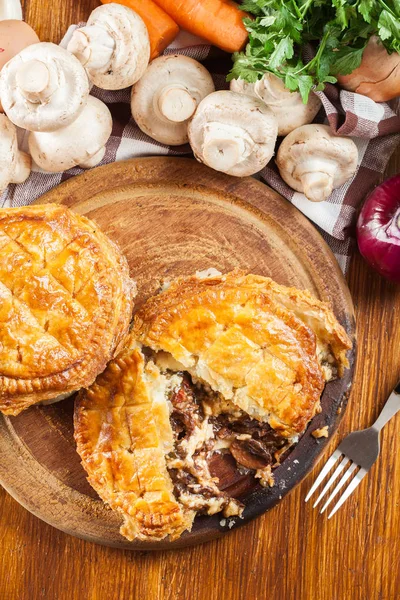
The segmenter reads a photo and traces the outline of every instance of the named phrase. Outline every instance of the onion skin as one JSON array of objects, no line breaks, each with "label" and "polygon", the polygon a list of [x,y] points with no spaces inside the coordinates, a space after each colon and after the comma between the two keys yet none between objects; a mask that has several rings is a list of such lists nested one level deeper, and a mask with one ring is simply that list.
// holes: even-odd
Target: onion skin
[{"label": "onion skin", "polygon": [[360,252],[370,265],[388,280],[400,284],[400,174],[387,180],[377,187],[368,197],[360,213],[357,224],[357,239]]},{"label": "onion skin", "polygon": [[368,97],[377,102],[382,102],[390,100],[400,95],[400,55],[396,52],[389,54],[379,39],[375,35],[370,39],[363,53],[362,60],[359,68],[355,69],[350,75],[340,75],[337,77],[339,85],[345,89]]}]

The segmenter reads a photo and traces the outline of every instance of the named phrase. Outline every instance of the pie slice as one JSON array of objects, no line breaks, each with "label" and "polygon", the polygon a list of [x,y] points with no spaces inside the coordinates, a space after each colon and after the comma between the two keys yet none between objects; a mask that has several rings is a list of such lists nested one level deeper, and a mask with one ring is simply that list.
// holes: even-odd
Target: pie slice
[{"label": "pie slice", "polygon": [[173,448],[174,444],[166,393],[178,382],[164,376],[152,362],[146,364],[145,357],[132,340],[132,346],[127,348],[112,362],[89,390],[81,392],[75,404],[75,437],[83,465],[88,474],[88,480],[104,501],[124,516],[120,533],[130,540],[164,539],[168,534],[172,540],[176,538],[185,530],[191,528],[195,513],[181,505],[174,496],[172,481],[168,472],[165,457]]}]

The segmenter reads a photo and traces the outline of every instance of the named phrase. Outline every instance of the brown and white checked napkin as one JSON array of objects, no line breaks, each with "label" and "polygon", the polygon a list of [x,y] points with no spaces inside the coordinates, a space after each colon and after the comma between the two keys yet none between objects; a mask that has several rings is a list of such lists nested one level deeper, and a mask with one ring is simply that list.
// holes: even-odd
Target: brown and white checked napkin
[{"label": "brown and white checked napkin", "polygon": [[[281,180],[273,159],[257,176],[283,195],[313,221],[334,252],[343,272],[347,269],[353,241],[352,232],[358,207],[367,194],[379,180],[392,153],[400,141],[400,107],[397,101],[389,105],[385,103],[378,104],[363,96],[345,91],[339,91],[335,86],[329,85],[324,93],[318,93],[324,108],[317,117],[318,122],[328,121],[333,131],[341,135],[351,136],[358,148],[359,154],[358,170],[353,178],[340,188],[334,191],[327,201],[320,203],[309,202],[302,194],[293,191]],[[106,91],[94,87],[91,93],[109,105],[113,118],[113,129],[102,164],[140,156],[157,155],[182,156],[191,154],[190,146],[169,147],[156,142],[140,131],[131,117],[130,108],[130,90]],[[217,89],[227,89],[226,74],[230,67],[230,57],[217,52],[202,40],[182,31],[164,54],[184,54],[202,62],[212,74]],[[53,187],[82,171],[79,167],[55,175],[46,173],[34,165],[32,173],[25,183],[18,185],[11,185],[1,198],[1,206],[20,206],[28,204]],[[61,44],[65,47],[77,25],[69,28]],[[21,131],[21,148],[27,150],[27,134]]]}]

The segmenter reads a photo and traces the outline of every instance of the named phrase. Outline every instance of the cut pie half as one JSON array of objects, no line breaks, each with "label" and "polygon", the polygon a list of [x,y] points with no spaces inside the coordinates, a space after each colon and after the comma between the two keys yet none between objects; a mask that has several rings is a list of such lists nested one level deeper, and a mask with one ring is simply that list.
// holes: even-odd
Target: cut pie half
[{"label": "cut pie half", "polygon": [[160,294],[149,299],[136,315],[128,345],[88,391],[81,392],[75,407],[75,433],[77,448],[92,485],[102,499],[123,516],[122,534],[131,540],[174,539],[190,527],[196,514],[240,515],[244,507],[243,501],[223,485],[219,477],[218,464],[227,454],[241,472],[253,474],[263,486],[273,485],[273,469],[297,440],[320,407],[320,397],[326,382],[342,373],[347,364],[346,352],[351,348],[351,342],[329,308],[306,292],[278,285],[269,279],[237,271],[207,278],[193,277],[178,279]]},{"label": "cut pie half", "polygon": [[116,245],[90,220],[58,205],[47,204],[17,208],[0,209],[0,410],[6,415],[16,415],[30,405],[67,395],[83,387],[88,387],[107,364],[121,349],[128,333],[132,312],[135,287],[129,276],[128,263]]}]

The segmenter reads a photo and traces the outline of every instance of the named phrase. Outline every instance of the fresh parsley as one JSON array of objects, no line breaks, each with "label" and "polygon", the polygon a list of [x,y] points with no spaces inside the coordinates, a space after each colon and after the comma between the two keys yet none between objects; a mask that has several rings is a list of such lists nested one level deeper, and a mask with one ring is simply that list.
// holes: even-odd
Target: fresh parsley
[{"label": "fresh parsley", "polygon": [[240,78],[252,83],[261,78],[265,72],[271,72],[285,81],[285,85],[292,91],[299,91],[305,103],[312,89],[323,90],[326,83],[335,83],[337,74],[347,75],[360,65],[364,49],[371,36],[377,35],[389,53],[400,52],[400,0],[243,0],[241,8],[255,18],[246,18],[244,22],[249,34],[249,42],[244,52],[233,54],[234,64],[227,81]]}]

